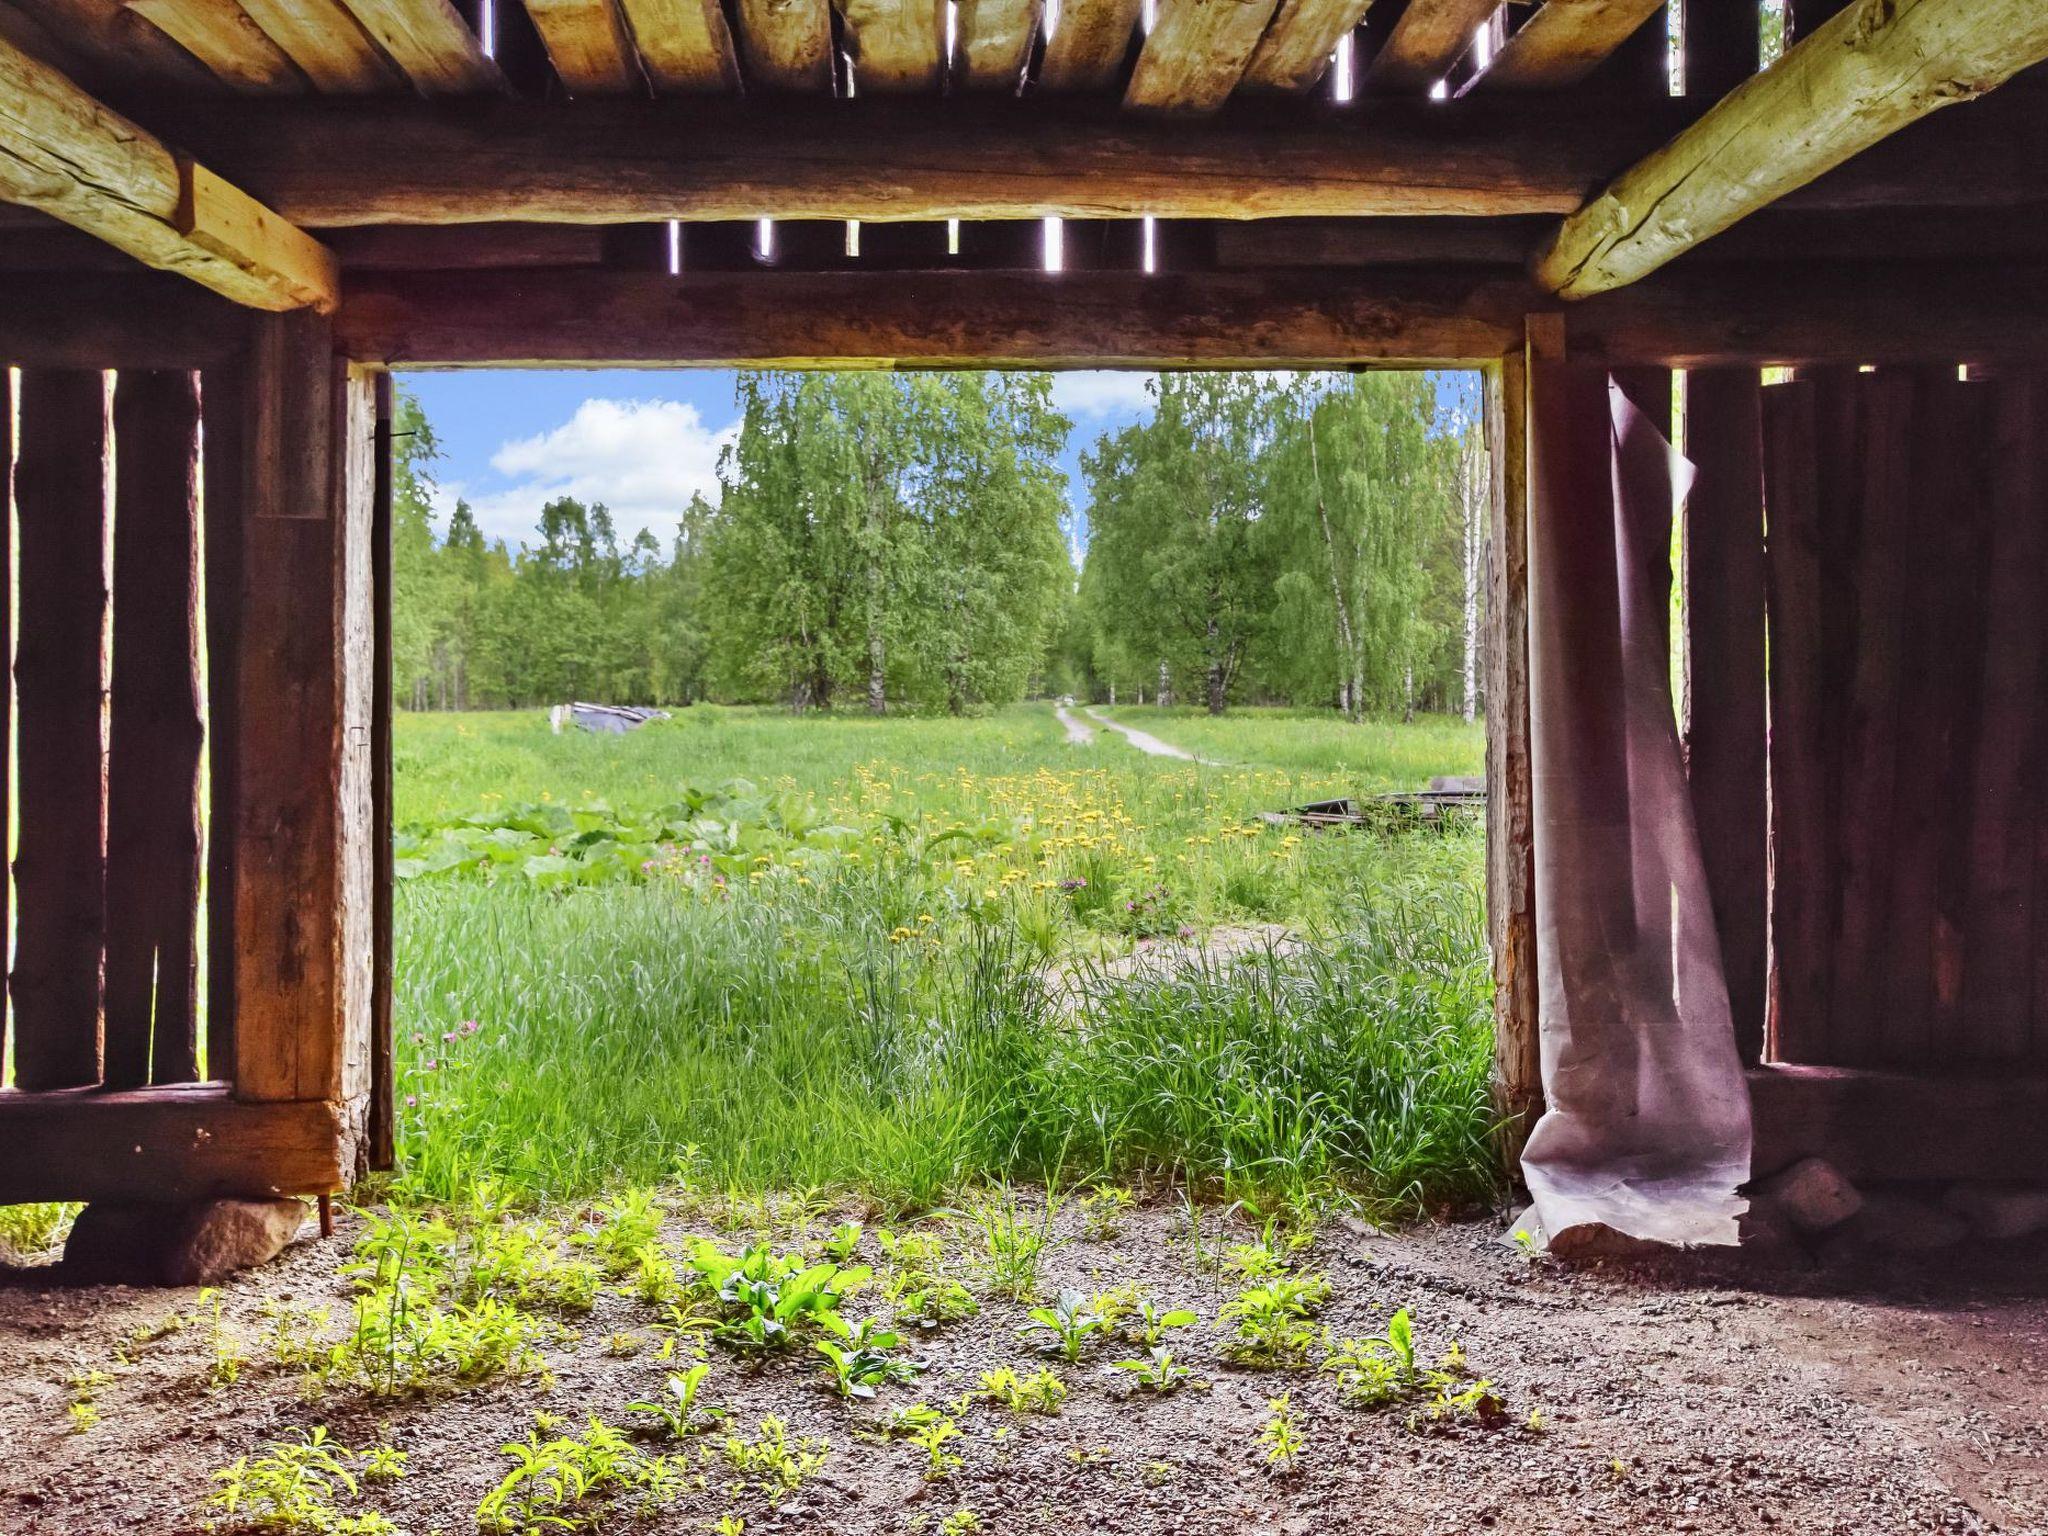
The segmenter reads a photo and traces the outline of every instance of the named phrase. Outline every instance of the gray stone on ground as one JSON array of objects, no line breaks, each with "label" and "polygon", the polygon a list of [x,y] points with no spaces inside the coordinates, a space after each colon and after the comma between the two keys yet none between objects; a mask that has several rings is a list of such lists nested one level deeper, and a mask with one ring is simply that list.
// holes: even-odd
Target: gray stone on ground
[{"label": "gray stone on ground", "polygon": [[186,1286],[215,1284],[236,1272],[266,1263],[292,1241],[306,1221],[307,1207],[298,1199],[219,1199],[177,1204],[91,1202],[81,1212],[66,1243],[63,1268],[65,1278],[75,1283]]},{"label": "gray stone on ground", "polygon": [[1952,1186],[1943,1199],[1944,1208],[1965,1222],[1976,1236],[1991,1241],[2013,1241],[2048,1229],[2048,1186],[2014,1184],[1966,1183]]},{"label": "gray stone on ground", "polygon": [[1753,1193],[1753,1202],[1774,1209],[1800,1231],[1811,1234],[1829,1231],[1857,1214],[1865,1200],[1852,1183],[1830,1163],[1820,1157],[1807,1157],[1756,1183]]}]

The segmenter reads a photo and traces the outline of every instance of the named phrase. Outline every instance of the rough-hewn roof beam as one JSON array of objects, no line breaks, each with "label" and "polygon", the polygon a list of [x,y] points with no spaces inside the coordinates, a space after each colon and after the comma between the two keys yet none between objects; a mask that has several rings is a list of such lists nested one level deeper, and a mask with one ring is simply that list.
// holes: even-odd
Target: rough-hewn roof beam
[{"label": "rough-hewn roof beam", "polygon": [[[1566,297],[1579,297],[1626,285],[1927,114],[1991,90],[2017,72],[2048,57],[2048,7],[2039,0],[1856,0],[1767,69],[1738,87],[1669,143],[1638,163],[1566,220],[1538,258],[1536,274],[1544,286]],[[1956,165],[1952,173],[1967,179],[1975,168]]]},{"label": "rough-hewn roof beam", "polygon": [[0,41],[0,199],[43,210],[156,268],[180,273],[239,303],[274,311],[309,306],[330,310],[337,301],[338,264],[318,242],[209,170],[179,156],[142,129],[99,104],[65,77],[4,41]]}]

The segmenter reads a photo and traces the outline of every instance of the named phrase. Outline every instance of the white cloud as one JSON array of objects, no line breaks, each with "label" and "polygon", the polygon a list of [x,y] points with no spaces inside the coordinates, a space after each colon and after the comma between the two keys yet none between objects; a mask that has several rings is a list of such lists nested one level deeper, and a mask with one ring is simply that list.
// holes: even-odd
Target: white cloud
[{"label": "white cloud", "polygon": [[587,398],[567,422],[539,435],[505,442],[491,458],[491,467],[511,485],[473,488],[458,482],[441,487],[436,511],[451,510],[456,496],[466,496],[487,539],[531,540],[541,507],[552,499],[569,495],[588,504],[603,502],[610,510],[623,542],[644,526],[666,542],[693,492],[715,502],[719,495],[716,467],[719,451],[736,433],[736,424],[713,431],[692,404],[663,400],[624,400]]},{"label": "white cloud", "polygon": [[1053,380],[1052,396],[1055,407],[1071,418],[1102,417],[1120,414],[1149,412],[1152,401],[1147,388],[1155,377],[1154,373],[1138,371],[1080,371],[1055,373]]}]

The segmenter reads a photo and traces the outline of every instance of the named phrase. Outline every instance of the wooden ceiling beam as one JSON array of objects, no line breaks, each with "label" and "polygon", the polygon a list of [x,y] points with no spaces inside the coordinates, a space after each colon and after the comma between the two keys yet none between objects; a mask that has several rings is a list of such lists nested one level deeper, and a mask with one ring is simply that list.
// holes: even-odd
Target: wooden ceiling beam
[{"label": "wooden ceiling beam", "polygon": [[525,0],[525,5],[560,80],[572,96],[631,95],[644,90],[636,49],[611,0]]},{"label": "wooden ceiling beam", "polygon": [[1157,18],[1142,48],[1124,98],[1126,107],[1142,111],[1181,115],[1201,115],[1219,110],[1232,94],[1275,13],[1277,0],[1158,0]]},{"label": "wooden ceiling beam", "polygon": [[1245,70],[1241,84],[1243,89],[1290,94],[1303,94],[1319,83],[1330,66],[1331,56],[1339,41],[1358,25],[1374,0],[1282,0]]},{"label": "wooden ceiling beam", "polygon": [[272,311],[309,306],[331,310],[337,299],[339,277],[337,260],[319,243],[203,166],[176,155],[144,130],[101,105],[62,75],[6,42],[0,42],[0,199],[39,209],[132,255],[148,266],[180,273],[239,303]]},{"label": "wooden ceiling beam", "polygon": [[743,57],[749,81],[756,86],[771,91],[829,94],[832,88],[832,45],[829,0],[737,0]]},{"label": "wooden ceiling beam", "polygon": [[950,101],[941,118],[919,103],[868,100],[809,103],[785,100],[763,108],[705,101],[597,102],[558,107],[504,100],[456,113],[396,103],[349,111],[340,103],[218,105],[201,112],[160,113],[152,122],[305,226],[516,221],[601,223],[770,217],[898,221],[1038,217],[1240,219],[1292,215],[1563,213],[1577,207],[1606,178],[1688,120],[1684,103],[1649,102],[1624,114],[1431,103],[1387,102],[1344,119],[1272,109],[1199,121],[1160,121],[1104,109],[1057,110],[1044,101]]},{"label": "wooden ceiling beam", "polygon": [[239,0],[244,11],[319,91],[338,94],[376,94],[404,88],[404,80],[366,35],[352,14],[337,0]]},{"label": "wooden ceiling beam", "polygon": [[844,24],[844,36],[853,61],[853,77],[858,94],[937,93],[942,85],[945,39],[944,0],[835,0]]},{"label": "wooden ceiling beam", "polygon": [[1579,83],[1601,65],[1654,16],[1663,16],[1665,0],[1547,0],[1506,42],[1486,70],[1475,77],[1470,88],[1509,90],[1560,90]]},{"label": "wooden ceiling beam", "polygon": [[1411,0],[1367,70],[1369,89],[1392,94],[1422,95],[1443,78],[1472,45],[1477,29],[1497,10],[1501,0]]},{"label": "wooden ceiling beam", "polygon": [[483,53],[479,40],[449,0],[343,0],[356,18],[424,96],[445,96],[503,92],[508,86],[496,63]]},{"label": "wooden ceiling beam", "polygon": [[[1669,143],[1635,165],[1565,221],[1537,259],[1536,274],[1546,288],[1575,299],[1630,283],[1915,121],[1947,106],[1979,96],[2048,56],[2048,7],[2035,0],[1856,0],[1769,67],[1725,97]],[[1951,166],[1951,176],[1973,178],[1979,168]]]},{"label": "wooden ceiling beam", "polygon": [[1104,90],[1118,82],[1142,11],[1142,0],[1063,0],[1056,24],[1048,34],[1038,82],[1040,89],[1054,93],[1083,93]]},{"label": "wooden ceiling beam", "polygon": [[183,47],[234,91],[250,94],[294,94],[306,90],[306,81],[286,53],[232,0],[125,0],[129,7]]},{"label": "wooden ceiling beam", "polygon": [[715,0],[620,0],[621,10],[635,42],[649,83],[659,93],[740,92],[741,80],[734,43],[721,5]]},{"label": "wooden ceiling beam", "polygon": [[1043,10],[1043,0],[960,0],[957,11],[959,36],[955,80],[962,90],[1016,94],[1020,88]]}]

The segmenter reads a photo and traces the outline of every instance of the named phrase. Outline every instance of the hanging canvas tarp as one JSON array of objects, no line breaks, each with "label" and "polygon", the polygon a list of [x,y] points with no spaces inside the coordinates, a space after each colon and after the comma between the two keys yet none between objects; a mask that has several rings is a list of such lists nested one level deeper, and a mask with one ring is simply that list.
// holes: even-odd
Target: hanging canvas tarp
[{"label": "hanging canvas tarp", "polygon": [[1736,1049],[1712,914],[1680,753],[1671,695],[1666,587],[1650,578],[1667,557],[1672,505],[1690,481],[1690,468],[1599,369],[1547,363],[1531,373],[1529,557],[1532,751],[1542,1076],[1547,1106],[1524,1151],[1523,1168],[1544,1233],[1560,1249],[1598,1228],[1645,1240],[1681,1245],[1736,1242],[1751,1149],[1748,1097]]}]

